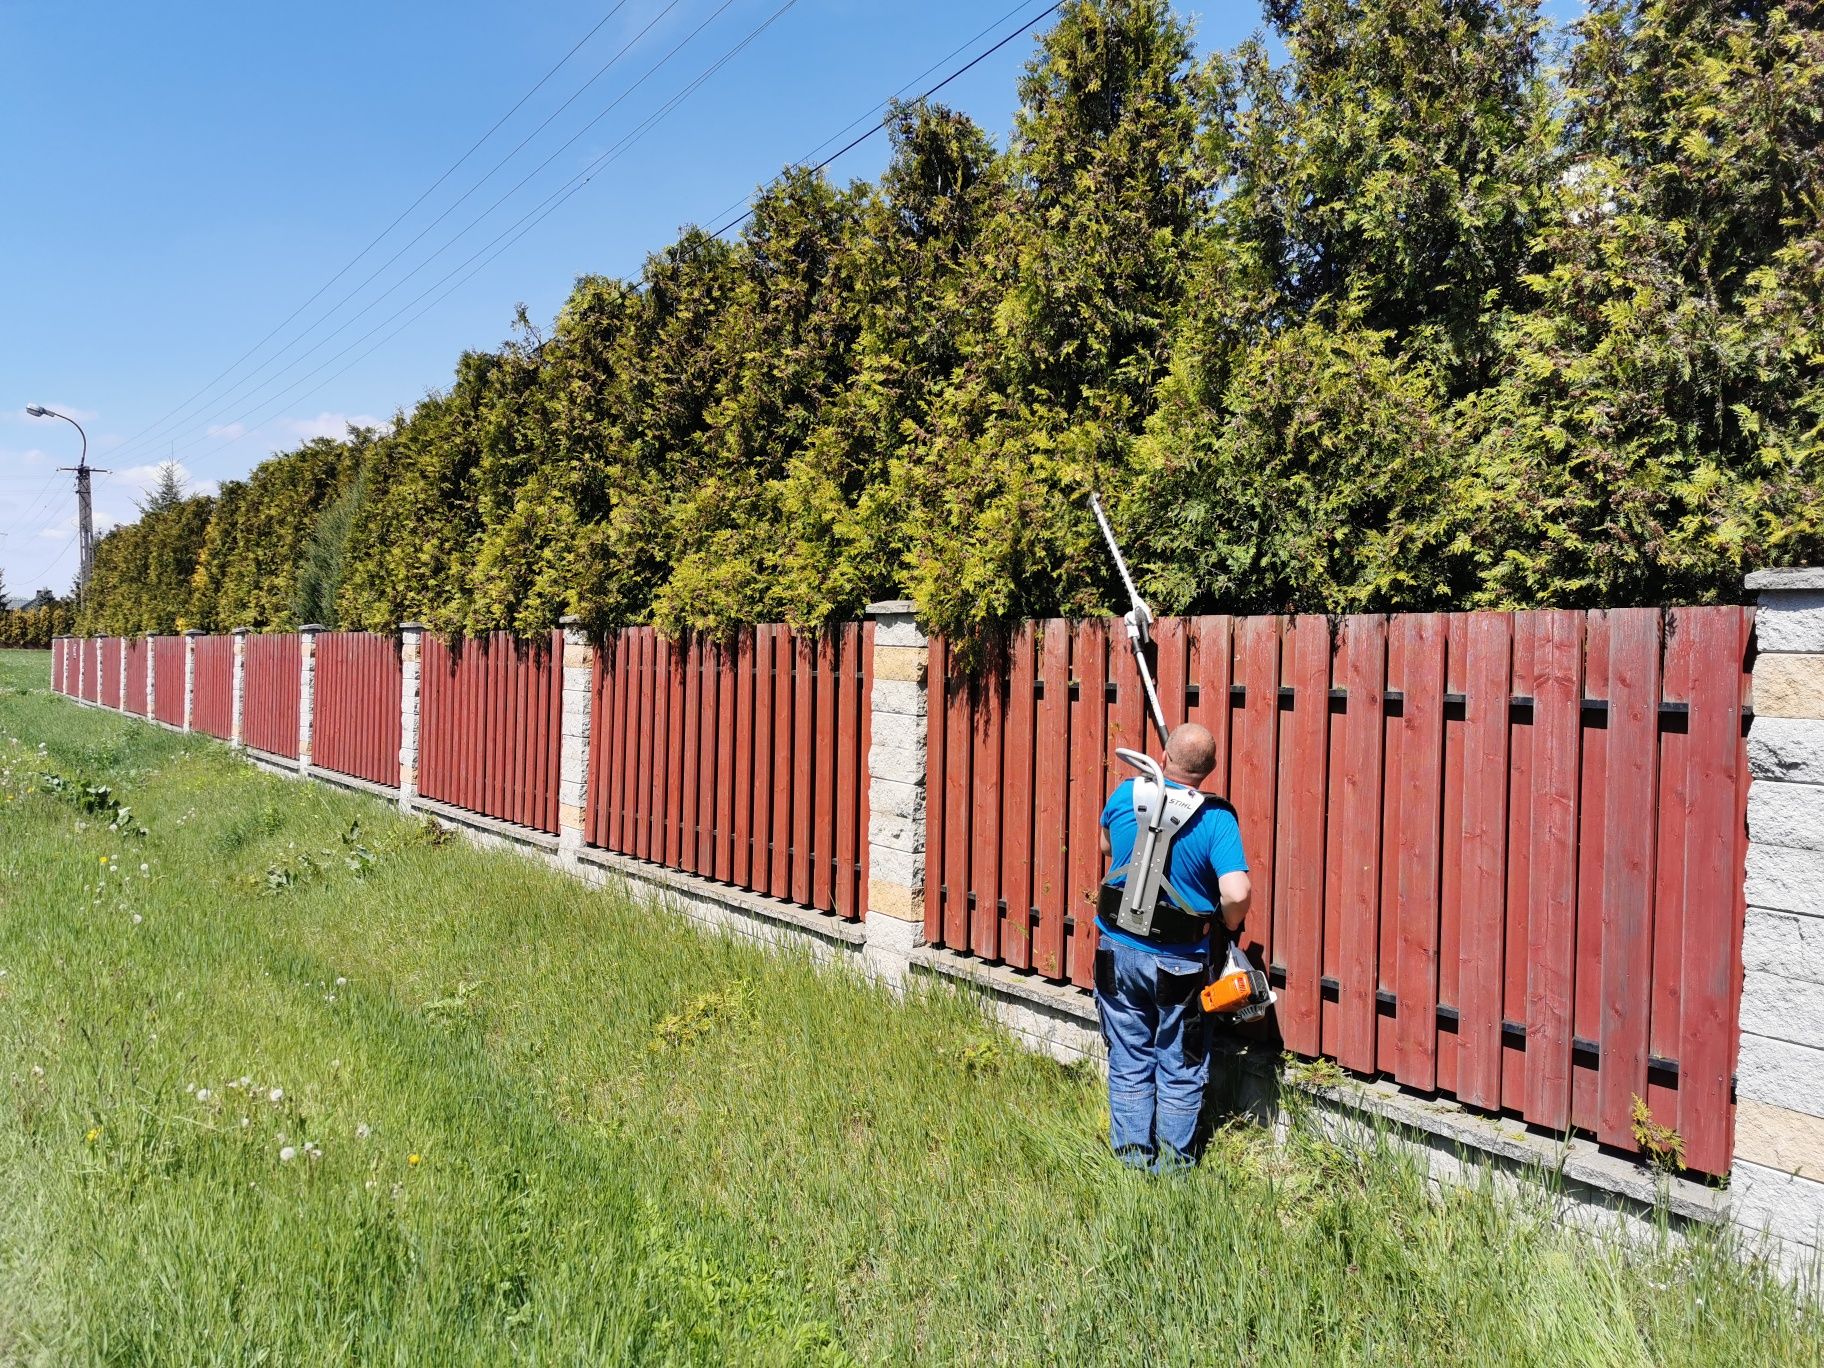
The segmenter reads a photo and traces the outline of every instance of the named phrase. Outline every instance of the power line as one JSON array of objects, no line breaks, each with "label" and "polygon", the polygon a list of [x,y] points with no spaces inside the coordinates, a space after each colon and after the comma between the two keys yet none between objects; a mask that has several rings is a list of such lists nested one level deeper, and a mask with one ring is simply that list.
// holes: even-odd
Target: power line
[{"label": "power line", "polygon": [[[569,181],[560,186],[536,206],[416,296],[303,377],[278,397],[278,404],[266,412],[247,431],[255,430],[276,415],[278,409],[293,401],[296,390],[358,347],[479,260],[479,264],[404,324],[309,392],[295,398],[308,398],[398,334],[496,259],[585,186],[600,172],[672,112],[728,63],[797,4],[799,0],[786,0],[775,11],[614,145],[596,158]],[[176,450],[187,451],[207,438],[200,437]],[[234,427],[247,421],[252,415],[251,411],[235,421]],[[681,43],[663,60],[668,60],[685,43]],[[726,9],[733,0],[728,0],[721,8]]]},{"label": "power line", "polygon": [[[162,418],[128,438],[117,451],[126,449],[165,424],[231,373],[307,309],[382,241],[480,149],[489,139],[624,7],[628,0],[618,1],[528,90],[395,218],[296,309],[219,374]],[[589,87],[603,72],[599,71],[576,94]]]},{"label": "power line", "polygon": [[[1011,31],[1001,39],[921,94],[915,103],[929,98],[987,58],[1023,34],[1031,24],[1038,22],[1062,7],[1064,0],[1056,1]],[[812,174],[821,171],[845,154],[880,132],[883,124],[876,124],[809,169]],[[715,231],[712,236],[721,237],[753,215],[752,207]],[[768,185],[778,183],[776,179]]]},{"label": "power line", "polygon": [[[794,161],[793,167],[808,163],[828,146],[842,137],[858,125],[877,115],[908,90],[989,33],[995,30],[1031,0],[1022,0],[1006,12],[906,82],[888,98],[877,103]],[[756,191],[742,195],[708,218],[712,223],[737,210],[778,182],[781,177],[775,177]],[[1036,17],[1020,27],[1036,21]]]},{"label": "power line", "polygon": [[[594,117],[515,184],[450,237],[442,244],[352,315],[306,350],[293,358],[268,377],[265,387],[269,398],[271,385],[284,377],[286,373],[292,371],[363,317],[453,246],[532,180],[587,133],[666,65],[685,47],[734,4],[737,0],[724,0],[714,11],[662,57],[654,63],[636,80]],[[238,404],[246,402],[255,408],[267,401],[266,397],[251,399],[233,399],[201,422],[205,425],[213,424]],[[272,362],[268,362],[267,366],[231,391],[229,395],[242,395],[250,384],[257,380],[269,370]],[[198,437],[180,449],[188,450],[209,434],[205,433],[203,437]],[[770,19],[745,41],[749,41],[773,21]],[[346,303],[359,288],[335,306],[340,309],[342,303]],[[226,426],[233,426],[245,420],[244,415]],[[675,7],[679,0],[671,0],[665,11]],[[326,320],[334,312],[333,308],[319,323]],[[307,329],[305,333],[296,340],[301,341],[303,336],[307,336],[311,329]],[[792,8],[789,4],[783,8]],[[404,308],[412,307],[409,303]],[[278,360],[276,355],[272,361]],[[370,275],[369,282],[374,278]],[[777,13],[772,18],[777,19]],[[358,340],[354,345],[360,345]],[[384,326],[385,319],[380,326]]]}]

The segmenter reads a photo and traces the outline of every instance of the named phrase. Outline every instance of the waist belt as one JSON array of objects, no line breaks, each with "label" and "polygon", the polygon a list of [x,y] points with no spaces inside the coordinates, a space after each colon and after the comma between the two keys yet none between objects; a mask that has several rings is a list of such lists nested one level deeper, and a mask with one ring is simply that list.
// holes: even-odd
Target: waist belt
[{"label": "waist belt", "polygon": [[1121,927],[1118,918],[1124,891],[1124,886],[1105,882],[1098,888],[1097,907],[1098,920],[1104,929],[1118,929],[1150,944],[1171,945],[1188,945],[1204,939],[1210,932],[1213,913],[1195,911],[1180,906],[1167,897],[1159,898],[1154,907],[1150,926],[1143,935]]}]

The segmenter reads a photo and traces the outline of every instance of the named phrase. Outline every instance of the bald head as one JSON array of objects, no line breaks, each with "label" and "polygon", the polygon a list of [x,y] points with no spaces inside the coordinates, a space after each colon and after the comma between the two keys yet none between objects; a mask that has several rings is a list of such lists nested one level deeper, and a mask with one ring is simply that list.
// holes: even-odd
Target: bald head
[{"label": "bald head", "polygon": [[1168,737],[1164,755],[1166,772],[1171,778],[1196,786],[1213,770],[1215,762],[1215,743],[1211,732],[1199,723],[1185,723],[1174,729]]}]

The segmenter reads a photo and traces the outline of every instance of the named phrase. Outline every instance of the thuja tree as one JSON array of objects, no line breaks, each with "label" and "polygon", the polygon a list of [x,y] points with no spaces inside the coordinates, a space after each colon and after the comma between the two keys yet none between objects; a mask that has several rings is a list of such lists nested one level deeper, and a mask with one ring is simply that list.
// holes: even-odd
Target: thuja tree
[{"label": "thuja tree", "polygon": [[116,629],[293,625],[305,611],[382,631],[409,617],[446,631],[541,630],[569,611],[598,629],[650,621],[671,632],[782,618],[806,627],[854,616],[871,597],[910,595],[929,628],[978,644],[1019,616],[1102,609],[1115,598],[1086,497],[1104,491],[1148,589],[1166,610],[1363,609],[1704,599],[1737,592],[1743,567],[1824,556],[1819,427],[1824,424],[1820,6],[1601,0],[1570,36],[1562,65],[1529,0],[1272,0],[1276,38],[1194,62],[1189,34],[1162,0],[1069,0],[1024,71],[1014,137],[1000,151],[961,114],[917,105],[892,111],[892,161],[878,184],[841,186],[795,170],[764,191],[733,242],[690,229],[629,280],[581,276],[547,337],[523,318],[511,342],[461,358],[453,383],[375,433],[284,452],[210,502],[187,500],[103,539],[88,618]]},{"label": "thuja tree", "polygon": [[1699,599],[1736,593],[1742,568],[1824,552],[1824,7],[1810,0],[1782,4],[1599,0],[1581,25],[1568,82],[1570,168],[1557,189],[1554,219],[1537,235],[1530,307],[1503,330],[1501,382],[1465,404],[1464,429],[1478,444],[1461,492],[1462,550],[1476,562],[1482,602],[1589,604]]},{"label": "thuja tree", "polygon": [[930,622],[954,633],[974,631],[1025,614],[1091,607],[1100,601],[1108,575],[1084,501],[1096,486],[1118,484],[1168,358],[1168,324],[1182,293],[1189,234],[1209,185],[1196,153],[1200,73],[1192,66],[1189,36],[1161,0],[1068,4],[1021,80],[1021,109],[993,211],[977,237],[957,319],[964,332],[958,365],[940,395],[898,488],[911,529],[904,578]]},{"label": "thuja tree", "polygon": [[1490,371],[1501,325],[1520,304],[1530,234],[1556,173],[1548,83],[1538,63],[1539,27],[1530,3],[1447,0],[1289,0],[1269,6],[1288,59],[1275,67],[1262,44],[1252,42],[1223,64],[1204,128],[1204,149],[1225,189],[1203,232],[1174,337],[1174,362],[1120,504],[1146,585],[1167,610],[1351,610],[1442,605],[1465,587],[1468,569],[1442,554],[1454,535],[1444,515],[1449,482],[1465,456],[1449,410]]}]

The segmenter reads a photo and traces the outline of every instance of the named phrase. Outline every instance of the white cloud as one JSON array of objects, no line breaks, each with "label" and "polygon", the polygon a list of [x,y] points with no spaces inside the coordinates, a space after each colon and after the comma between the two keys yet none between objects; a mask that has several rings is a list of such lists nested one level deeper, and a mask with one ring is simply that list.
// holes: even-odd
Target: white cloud
[{"label": "white cloud", "polygon": [[246,435],[249,430],[245,423],[235,422],[228,424],[211,426],[207,428],[207,436],[227,440],[234,440]]},{"label": "white cloud", "polygon": [[339,439],[345,436],[349,426],[385,429],[391,425],[387,421],[368,415],[339,413],[326,411],[310,418],[281,420],[279,427],[304,441],[325,436]]}]

